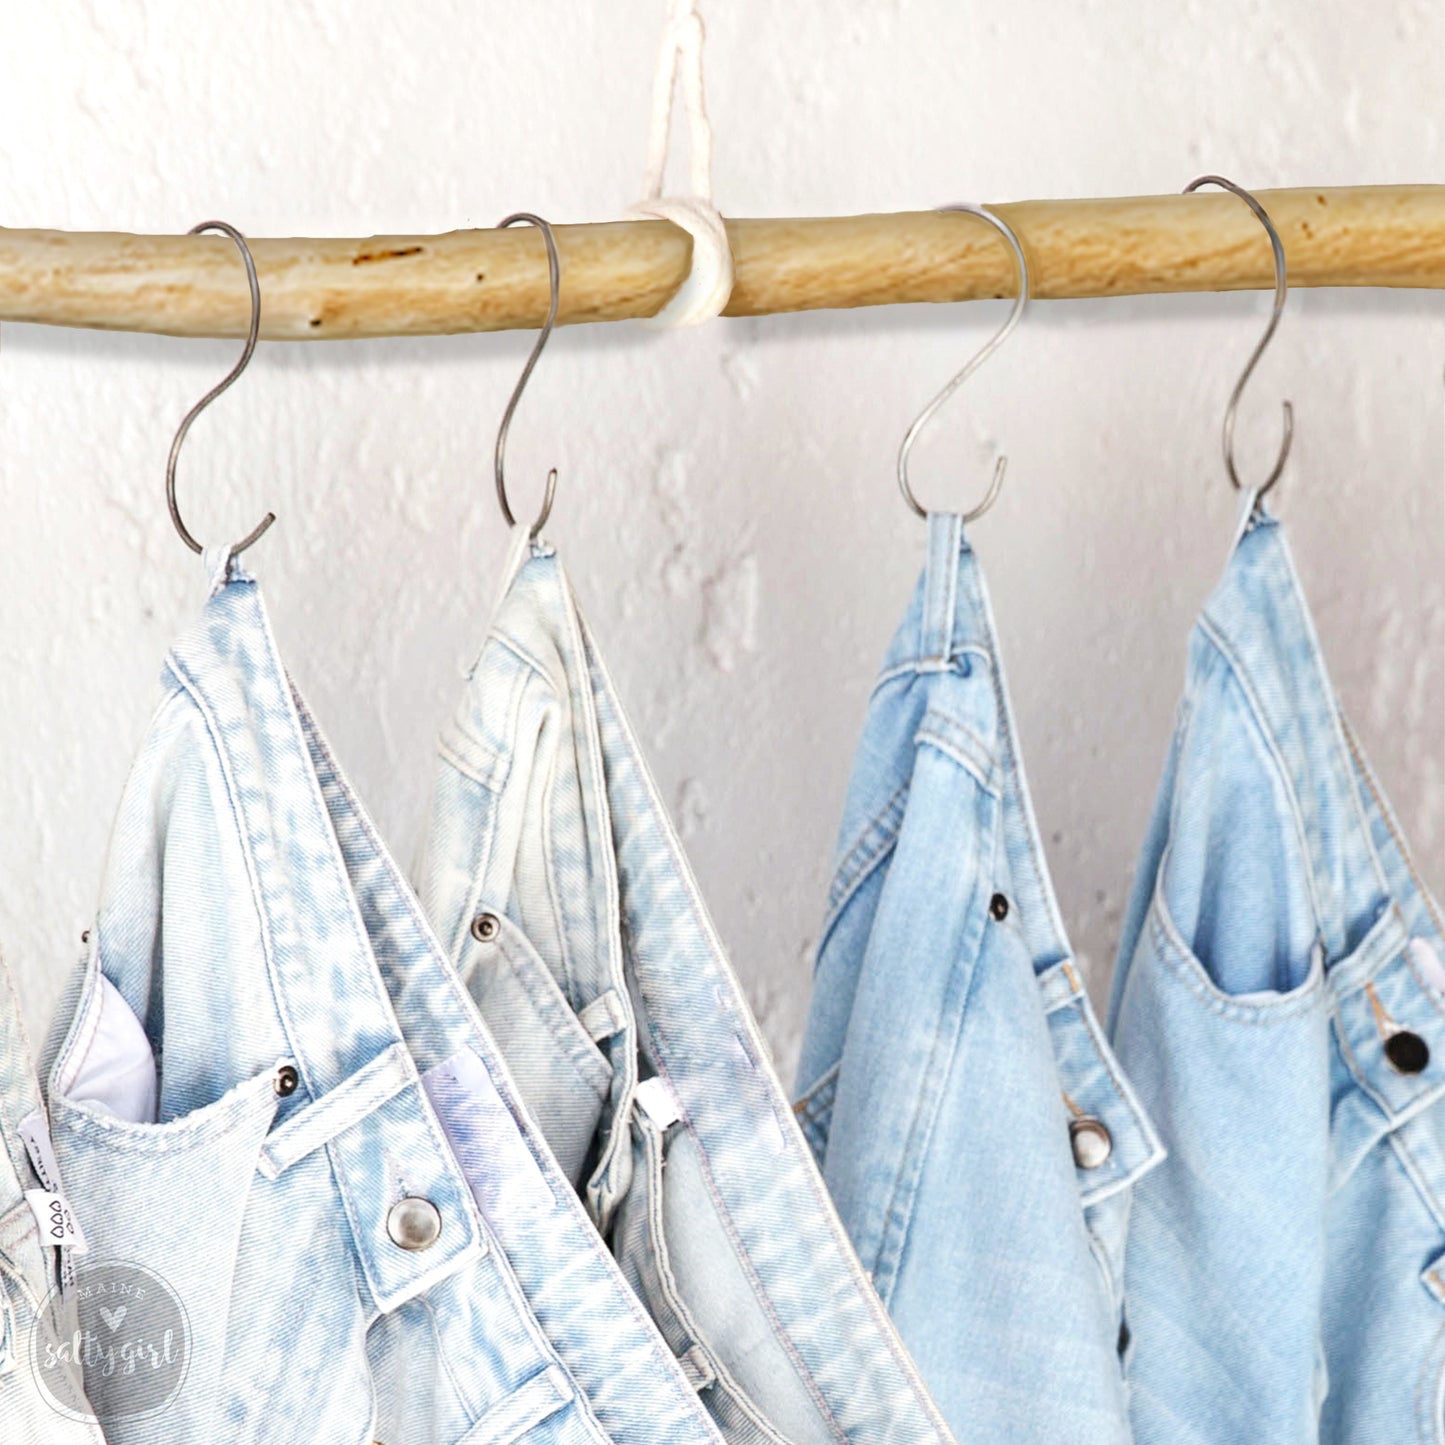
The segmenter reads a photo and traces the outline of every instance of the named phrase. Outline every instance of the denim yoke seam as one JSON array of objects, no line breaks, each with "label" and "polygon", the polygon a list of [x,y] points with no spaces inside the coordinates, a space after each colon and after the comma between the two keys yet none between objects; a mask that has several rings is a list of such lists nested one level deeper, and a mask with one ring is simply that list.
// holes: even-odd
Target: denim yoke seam
[{"label": "denim yoke seam", "polygon": [[[982,739],[947,716],[928,709],[916,735],[916,745],[930,747],[960,768],[992,803],[985,831],[988,845],[977,850],[979,863],[967,904],[962,909],[964,926],[955,957],[949,960],[949,981],[945,995],[946,1005],[936,1017],[925,1077],[927,1081],[915,1109],[902,1156],[902,1166],[894,1176],[889,1201],[883,1216],[877,1263],[872,1273],[881,1300],[889,1304],[912,1220],[919,1182],[939,1114],[947,1080],[957,1054],[971,996],[979,978],[978,960],[985,925],[982,913],[972,907],[984,869],[984,858],[993,858],[999,843],[1002,801],[993,777],[994,761]],[[982,745],[987,771],[950,737],[943,737],[929,726],[931,720],[935,727],[942,721],[963,732],[965,741]],[[974,961],[960,990],[958,958]]]},{"label": "denim yoke seam", "polygon": [[[1246,700],[1253,739],[1263,747],[1280,786],[1285,795],[1306,865],[1303,869],[1317,935],[1325,917],[1324,902],[1319,893],[1318,860],[1323,850],[1318,831],[1318,819],[1306,817],[1291,774],[1272,730],[1266,723],[1266,715],[1252,679],[1228,639],[1206,613],[1198,622],[1200,635],[1206,638],[1233,682],[1240,690]],[[1171,817],[1171,830],[1173,834],[1176,818]]]}]

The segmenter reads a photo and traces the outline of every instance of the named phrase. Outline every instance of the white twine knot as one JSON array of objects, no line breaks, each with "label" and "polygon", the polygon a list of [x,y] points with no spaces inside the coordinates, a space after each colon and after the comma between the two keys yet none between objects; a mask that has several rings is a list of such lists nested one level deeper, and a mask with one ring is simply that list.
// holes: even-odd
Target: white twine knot
[{"label": "white twine knot", "polygon": [[[702,51],[706,32],[695,0],[670,0],[655,76],[649,147],[642,199],[631,213],[664,219],[687,231],[694,240],[690,273],[668,304],[646,324],[665,329],[700,324],[719,317],[731,294],[734,278],[732,257],[724,220],[712,202],[712,130],[707,112],[703,80]],[[667,198],[663,193],[675,94],[681,83],[690,133],[690,181],[693,195]]]}]

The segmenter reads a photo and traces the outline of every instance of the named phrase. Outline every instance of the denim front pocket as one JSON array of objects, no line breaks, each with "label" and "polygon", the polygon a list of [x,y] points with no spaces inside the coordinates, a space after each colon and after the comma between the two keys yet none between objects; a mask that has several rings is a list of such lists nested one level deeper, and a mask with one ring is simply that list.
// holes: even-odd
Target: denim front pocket
[{"label": "denim front pocket", "polygon": [[483,941],[470,932],[458,961],[462,975],[532,1115],[566,1175],[576,1187],[582,1181],[612,1077],[611,1066],[578,1017],[545,962],[517,926],[500,914],[485,914],[492,937]]},{"label": "denim front pocket", "polygon": [[[163,1123],[133,1123],[53,1093],[50,1102],[53,1140],[60,1171],[90,1248],[82,1264],[96,1279],[108,1264],[147,1272],[174,1296],[183,1315],[184,1384],[166,1412],[167,1427],[211,1429],[226,1359],[232,1297],[244,1221],[258,1175],[257,1161],[278,1106],[274,1069],[267,1069],[190,1113]],[[107,1437],[123,1442],[147,1440],[154,1420],[107,1420]]]},{"label": "denim front pocket", "polygon": [[[1179,1419],[1212,1418],[1218,1439],[1316,1439],[1321,1321],[1330,1190],[1332,1085],[1329,993],[1320,964],[1283,974],[1302,979],[1284,992],[1256,988],[1239,967],[1214,977],[1208,964],[1190,949],[1157,891],[1118,1002],[1113,1042],[1169,1153],[1164,1162],[1137,1183],[1128,1219],[1125,1313],[1133,1339],[1127,1360],[1136,1438],[1144,1443],[1172,1439]],[[1271,948],[1260,973],[1273,976],[1279,956]],[[1223,991],[1221,977],[1248,990],[1237,995]],[[1210,1382],[1231,1381],[1223,1394]]]}]

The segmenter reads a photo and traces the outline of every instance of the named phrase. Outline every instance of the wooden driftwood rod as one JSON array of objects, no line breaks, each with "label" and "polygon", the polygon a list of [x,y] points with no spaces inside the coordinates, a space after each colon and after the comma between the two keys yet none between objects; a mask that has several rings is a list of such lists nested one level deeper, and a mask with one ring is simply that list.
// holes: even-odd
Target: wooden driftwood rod
[{"label": "wooden driftwood rod", "polygon": [[[542,237],[534,229],[522,228],[362,239],[256,239],[251,241],[263,294],[263,337],[294,340],[437,334],[537,327],[546,313],[548,286]],[[835,218],[729,220],[737,278],[728,316],[918,302],[952,302],[1013,294],[1015,280],[1008,251],[993,230],[967,214],[922,212]],[[190,336],[243,336],[248,318],[245,280],[233,244],[222,236],[160,236],[0,229],[0,320]],[[1155,197],[1006,203],[995,207],[1023,240],[1036,299],[1268,288],[1273,282],[1269,243],[1257,221],[1237,198],[1216,192]],[[1445,288],[1445,186],[1267,190],[1256,193],[1283,235],[1291,286]],[[650,316],[659,310],[686,277],[692,240],[667,222],[648,220],[556,226],[562,265],[561,322],[570,324]]]}]

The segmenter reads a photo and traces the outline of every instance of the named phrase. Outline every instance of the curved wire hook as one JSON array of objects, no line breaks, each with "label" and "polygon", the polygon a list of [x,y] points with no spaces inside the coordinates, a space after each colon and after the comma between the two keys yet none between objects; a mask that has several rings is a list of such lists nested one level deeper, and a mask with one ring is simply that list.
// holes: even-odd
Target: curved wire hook
[{"label": "curved wire hook", "polygon": [[[1028,264],[1018,237],[1009,225],[982,205],[960,203],[936,208],[941,211],[963,212],[979,217],[997,230],[1012,250],[1018,276],[1018,294],[1009,316],[995,334],[935,396],[922,410],[909,428],[900,446],[897,459],[897,479],[905,502],[921,517],[927,518],[928,512],[917,500],[911,488],[908,473],[909,456],[921,431],[943,405],[1004,343],[1019,324],[1029,299],[1030,288]],[[1000,493],[1007,464],[1007,457],[1000,454],[989,489],[981,503],[961,518],[965,524],[976,521],[991,508]]]},{"label": "curved wire hook", "polygon": [[[166,468],[166,490],[169,513],[178,534],[192,551],[199,554],[203,551],[202,545],[191,533],[181,517],[176,494],[176,468],[181,447],[191,427],[202,411],[234,383],[249,364],[257,345],[261,311],[260,287],[253,257],[244,237],[236,228],[223,221],[208,221],[195,226],[188,234],[196,235],[211,231],[226,235],[239,248],[245,267],[250,295],[251,313],[246,343],[240,358],[226,377],[209,391],[193,406],[180,423],[172,442]],[[268,511],[260,523],[244,538],[230,549],[230,558],[238,556],[257,541],[276,520],[274,513]]]},{"label": "curved wire hook", "polygon": [[[518,404],[552,332],[558,314],[560,299],[560,264],[553,229],[546,220],[532,213],[517,212],[499,222],[499,230],[523,221],[540,229],[546,246],[549,273],[550,299],[546,319],[506,407],[497,435],[494,459],[495,484],[498,501],[507,524],[514,528],[517,524],[507,496],[504,467],[505,451],[510,426]],[[549,470],[541,509],[530,529],[528,536],[535,539],[550,516],[555,496],[558,473],[555,467]]]},{"label": "curved wire hook", "polygon": [[[1243,490],[1234,457],[1234,435],[1237,410],[1244,389],[1275,333],[1283,313],[1287,294],[1287,269],[1283,244],[1275,225],[1259,201],[1249,192],[1226,178],[1216,175],[1205,175],[1197,178],[1184,188],[1184,194],[1192,193],[1204,185],[1218,186],[1243,200],[1250,208],[1267,232],[1271,244],[1275,273],[1275,295],[1270,319],[1232,391],[1226,411],[1222,436],[1223,454],[1228,475],[1236,490]],[[1292,402],[1286,399],[1282,404],[1284,422],[1282,444],[1276,461],[1267,478],[1255,491],[1256,504],[1279,482],[1291,449],[1294,431]]]}]

